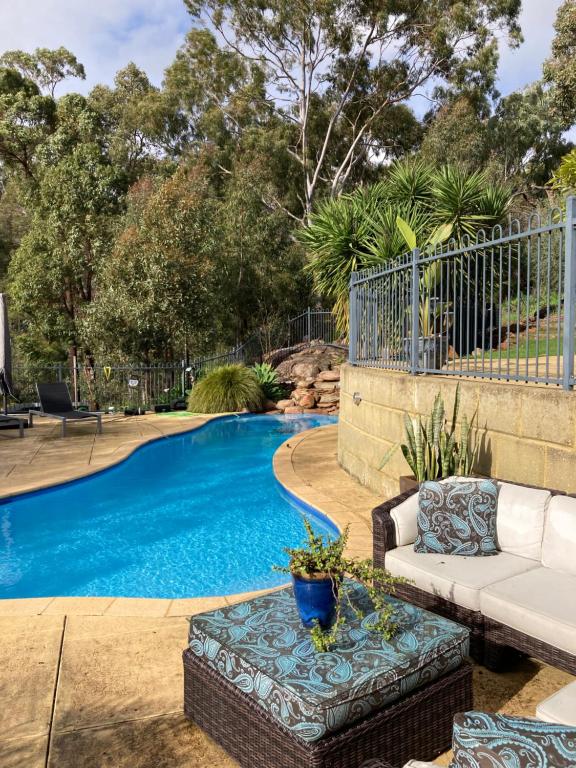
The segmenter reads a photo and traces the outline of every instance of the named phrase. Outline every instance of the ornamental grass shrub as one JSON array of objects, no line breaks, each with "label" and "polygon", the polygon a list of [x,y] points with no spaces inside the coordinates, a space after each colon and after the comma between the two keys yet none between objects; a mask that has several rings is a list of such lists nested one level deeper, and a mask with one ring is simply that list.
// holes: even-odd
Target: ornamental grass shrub
[{"label": "ornamental grass shrub", "polygon": [[241,364],[232,364],[219,367],[206,374],[193,388],[188,399],[188,410],[194,413],[212,413],[233,412],[246,410],[253,411],[259,411],[263,408],[265,398],[262,388],[254,371]]}]

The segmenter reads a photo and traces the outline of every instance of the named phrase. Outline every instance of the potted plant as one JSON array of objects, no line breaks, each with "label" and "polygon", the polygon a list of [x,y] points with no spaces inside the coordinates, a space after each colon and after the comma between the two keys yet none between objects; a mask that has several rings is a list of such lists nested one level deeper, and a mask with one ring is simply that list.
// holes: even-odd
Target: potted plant
[{"label": "potted plant", "polygon": [[395,445],[386,454],[380,466],[382,470],[399,446],[412,472],[412,476],[400,476],[400,491],[403,492],[418,485],[423,481],[440,479],[455,475],[468,476],[471,472],[477,453],[477,446],[473,444],[471,427],[474,420],[474,415],[470,421],[466,416],[462,417],[459,438],[457,434],[457,424],[460,406],[460,383],[456,387],[451,426],[447,425],[444,402],[439,391],[436,396],[430,416],[424,422],[421,417],[413,421],[408,414],[403,414],[407,441],[403,444]]},{"label": "potted plant", "polygon": [[372,601],[377,617],[370,629],[382,633],[388,640],[396,628],[392,620],[393,606],[385,597],[394,592],[395,584],[406,583],[405,579],[391,576],[386,570],[374,568],[370,559],[361,560],[344,555],[349,533],[349,527],[337,538],[324,540],[322,536],[315,533],[309,521],[304,518],[307,540],[301,548],[284,548],[289,557],[289,566],[274,566],[275,571],[291,574],[296,604],[303,626],[310,629],[312,642],[318,652],[328,651],[336,641],[339,630],[345,622],[343,607],[347,604],[357,617],[363,615],[359,608],[350,600],[345,576],[354,579],[365,587]]}]

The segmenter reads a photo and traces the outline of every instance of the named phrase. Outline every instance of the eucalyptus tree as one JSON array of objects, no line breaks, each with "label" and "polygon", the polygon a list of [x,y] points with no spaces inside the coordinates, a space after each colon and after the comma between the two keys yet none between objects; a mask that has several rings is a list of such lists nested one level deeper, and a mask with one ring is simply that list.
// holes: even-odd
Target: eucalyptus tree
[{"label": "eucalyptus tree", "polygon": [[576,0],[564,0],[558,11],[555,26],[556,33],[553,40],[551,56],[544,64],[544,78],[553,88],[553,99],[550,104],[553,112],[562,119],[565,129],[572,127],[576,122],[576,70],[574,63],[576,52]]},{"label": "eucalyptus tree", "polygon": [[319,189],[335,196],[345,187],[359,163],[379,157],[375,126],[390,108],[401,104],[433,81],[476,78],[489,83],[493,78],[497,35],[507,32],[513,45],[521,38],[517,22],[521,0],[470,0],[465,5],[459,0],[383,0],[364,2],[356,0],[227,0],[184,0],[196,26],[216,36],[219,51],[263,73],[261,102],[272,108],[293,126],[293,138],[288,150],[301,171],[300,193],[303,218],[309,217]]},{"label": "eucalyptus tree", "polygon": [[38,48],[32,53],[19,50],[6,51],[0,58],[0,66],[17,71],[25,78],[35,83],[41,91],[46,91],[48,95],[54,98],[56,88],[59,83],[68,78],[74,78],[85,79],[85,68],[70,51],[63,46],[57,49]]}]

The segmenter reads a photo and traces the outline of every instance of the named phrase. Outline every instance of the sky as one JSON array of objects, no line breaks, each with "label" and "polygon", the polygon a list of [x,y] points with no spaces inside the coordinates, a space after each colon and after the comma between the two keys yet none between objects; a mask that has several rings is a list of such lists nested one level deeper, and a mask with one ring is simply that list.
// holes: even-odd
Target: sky
[{"label": "sky", "polygon": [[[160,85],[164,69],[170,64],[189,27],[189,17],[181,0],[0,0],[0,52],[13,49],[33,50],[37,47],[57,48],[62,45],[70,49],[85,66],[87,75],[86,81],[73,81],[60,87],[59,94],[69,89],[86,93],[97,83],[111,84],[116,71],[132,60],[147,73],[153,83]],[[521,21],[525,41],[519,50],[510,51],[503,40],[501,46],[499,90],[505,95],[524,86],[540,77],[542,64],[548,55],[554,32],[553,27],[556,11],[563,0],[524,0]]]}]

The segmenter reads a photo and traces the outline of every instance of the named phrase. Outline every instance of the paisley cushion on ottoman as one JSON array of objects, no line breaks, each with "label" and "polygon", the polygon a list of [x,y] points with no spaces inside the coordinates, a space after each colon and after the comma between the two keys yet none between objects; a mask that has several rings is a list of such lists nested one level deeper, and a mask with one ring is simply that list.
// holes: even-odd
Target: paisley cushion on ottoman
[{"label": "paisley cushion on ottoman", "polygon": [[311,742],[337,731],[459,667],[468,651],[469,637],[468,630],[452,622],[391,597],[398,630],[389,642],[381,634],[369,629],[375,618],[370,600],[364,588],[352,581],[348,586],[352,599],[367,615],[360,620],[349,608],[345,609],[346,625],[342,628],[336,648],[328,653],[315,653],[308,631],[301,626],[291,587],[243,603],[192,617],[190,624],[189,647],[193,653],[252,698],[280,723],[301,739]]},{"label": "paisley cushion on ottoman", "polygon": [[455,716],[453,735],[453,761],[450,768],[574,768],[576,764],[576,729],[566,726],[551,724],[525,718],[475,712],[469,712]]},{"label": "paisley cushion on ottoman", "polygon": [[428,481],[421,484],[419,492],[419,509],[417,517],[418,535],[414,544],[414,552],[470,556],[497,555],[496,519],[498,496],[498,486],[491,480],[472,481],[444,482]]}]

